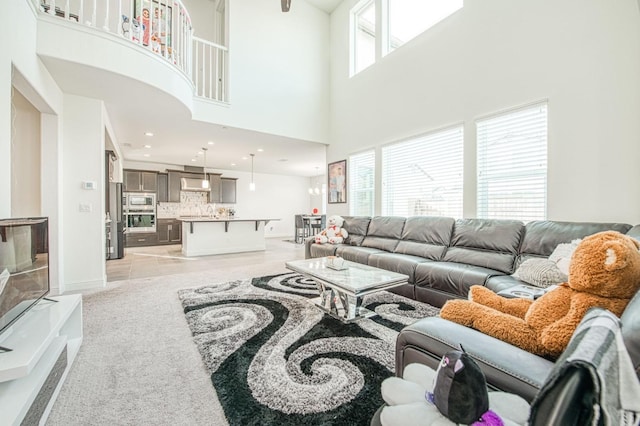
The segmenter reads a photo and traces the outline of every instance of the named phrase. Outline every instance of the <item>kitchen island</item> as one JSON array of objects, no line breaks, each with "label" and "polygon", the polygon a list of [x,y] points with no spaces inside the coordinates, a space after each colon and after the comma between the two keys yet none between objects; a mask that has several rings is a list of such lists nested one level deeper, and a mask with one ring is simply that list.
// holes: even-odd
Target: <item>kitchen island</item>
[{"label": "kitchen island", "polygon": [[271,218],[266,219],[262,218],[243,219],[239,218],[184,217],[177,217],[183,223],[182,230],[182,254],[186,256],[199,256],[265,250],[265,241],[264,228],[270,221],[279,220]]}]

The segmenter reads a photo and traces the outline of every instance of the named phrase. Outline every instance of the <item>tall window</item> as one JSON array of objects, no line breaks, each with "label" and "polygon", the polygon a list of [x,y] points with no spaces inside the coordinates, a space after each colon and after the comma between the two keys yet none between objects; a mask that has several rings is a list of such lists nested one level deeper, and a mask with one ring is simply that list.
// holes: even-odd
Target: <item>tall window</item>
[{"label": "tall window", "polygon": [[408,140],[382,148],[382,214],[400,216],[445,216],[462,218],[463,178],[463,127],[460,126],[412,138]]},{"label": "tall window", "polygon": [[458,10],[463,7],[463,0],[387,0],[388,4],[388,39],[386,45],[387,53],[402,45],[433,26]]},{"label": "tall window", "polygon": [[374,216],[375,164],[375,153],[373,150],[353,155],[349,157],[349,174],[348,178],[349,184],[349,201],[350,215],[355,216]]},{"label": "tall window", "polygon": [[376,44],[375,40],[376,34],[376,9],[374,0],[363,0],[356,5],[352,10],[352,31],[353,35],[351,76],[358,73],[375,62],[376,52]]},{"label": "tall window", "polygon": [[478,206],[478,218],[515,219],[526,221],[542,219],[546,218],[547,172],[547,102],[477,121],[478,156],[477,160],[478,180],[477,202]]}]

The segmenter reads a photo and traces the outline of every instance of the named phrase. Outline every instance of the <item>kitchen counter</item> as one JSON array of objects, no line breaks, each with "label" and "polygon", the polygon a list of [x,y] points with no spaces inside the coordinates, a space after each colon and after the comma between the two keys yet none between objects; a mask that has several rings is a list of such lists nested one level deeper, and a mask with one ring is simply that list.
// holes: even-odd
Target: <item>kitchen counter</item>
[{"label": "kitchen counter", "polygon": [[197,216],[182,216],[175,219],[183,221],[182,232],[182,253],[186,256],[197,256],[255,251],[265,250],[265,243],[264,228],[270,221],[281,220],[274,218],[220,218]]}]

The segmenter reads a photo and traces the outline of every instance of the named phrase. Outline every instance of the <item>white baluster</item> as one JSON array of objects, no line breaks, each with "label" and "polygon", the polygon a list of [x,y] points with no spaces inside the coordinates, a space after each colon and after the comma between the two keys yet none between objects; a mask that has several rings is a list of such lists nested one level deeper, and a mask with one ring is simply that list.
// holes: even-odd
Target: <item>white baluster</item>
[{"label": "white baluster", "polygon": [[195,47],[194,45],[195,55],[195,62],[196,66],[195,71],[195,80],[194,82],[196,86],[196,95],[200,95],[200,81],[199,74],[200,76],[199,70],[200,72],[199,55],[199,50],[196,45]]},{"label": "white baluster", "polygon": [[110,4],[110,0],[107,0],[103,3],[105,3],[105,9],[106,7],[105,14],[105,18],[103,26],[103,30],[108,31],[110,31],[109,26],[109,20]]},{"label": "white baluster", "polygon": [[219,93],[219,87],[220,75],[219,70],[220,72],[221,56],[222,50],[218,48],[216,48],[216,54],[215,81],[215,92],[214,92],[216,100],[220,100]]},{"label": "white baluster", "polygon": [[51,0],[50,7],[48,13],[55,16],[56,2],[55,0]]},{"label": "white baluster", "polygon": [[95,27],[96,26],[97,14],[97,0],[93,0],[93,9],[92,13],[91,26]]},{"label": "white baluster", "polygon": [[69,19],[70,13],[70,4],[69,0],[66,0],[65,8],[64,13],[64,19],[67,20]]},{"label": "white baluster", "polygon": [[[124,36],[124,32],[122,26],[122,0],[118,0],[118,12],[116,22],[117,28],[116,26],[116,31],[118,35]],[[131,20],[129,26],[131,32]]]},{"label": "white baluster", "polygon": [[80,2],[79,17],[79,21],[80,23],[84,23],[84,0],[81,0]]}]

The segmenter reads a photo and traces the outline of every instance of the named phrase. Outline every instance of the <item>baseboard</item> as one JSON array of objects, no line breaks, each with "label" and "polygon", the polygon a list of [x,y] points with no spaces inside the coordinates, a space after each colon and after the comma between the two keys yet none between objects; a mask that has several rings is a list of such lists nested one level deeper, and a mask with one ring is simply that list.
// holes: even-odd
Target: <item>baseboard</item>
[{"label": "baseboard", "polygon": [[106,277],[105,279],[80,282],[68,283],[64,283],[63,289],[63,293],[75,292],[79,292],[85,290],[90,290],[104,288],[106,285]]}]

